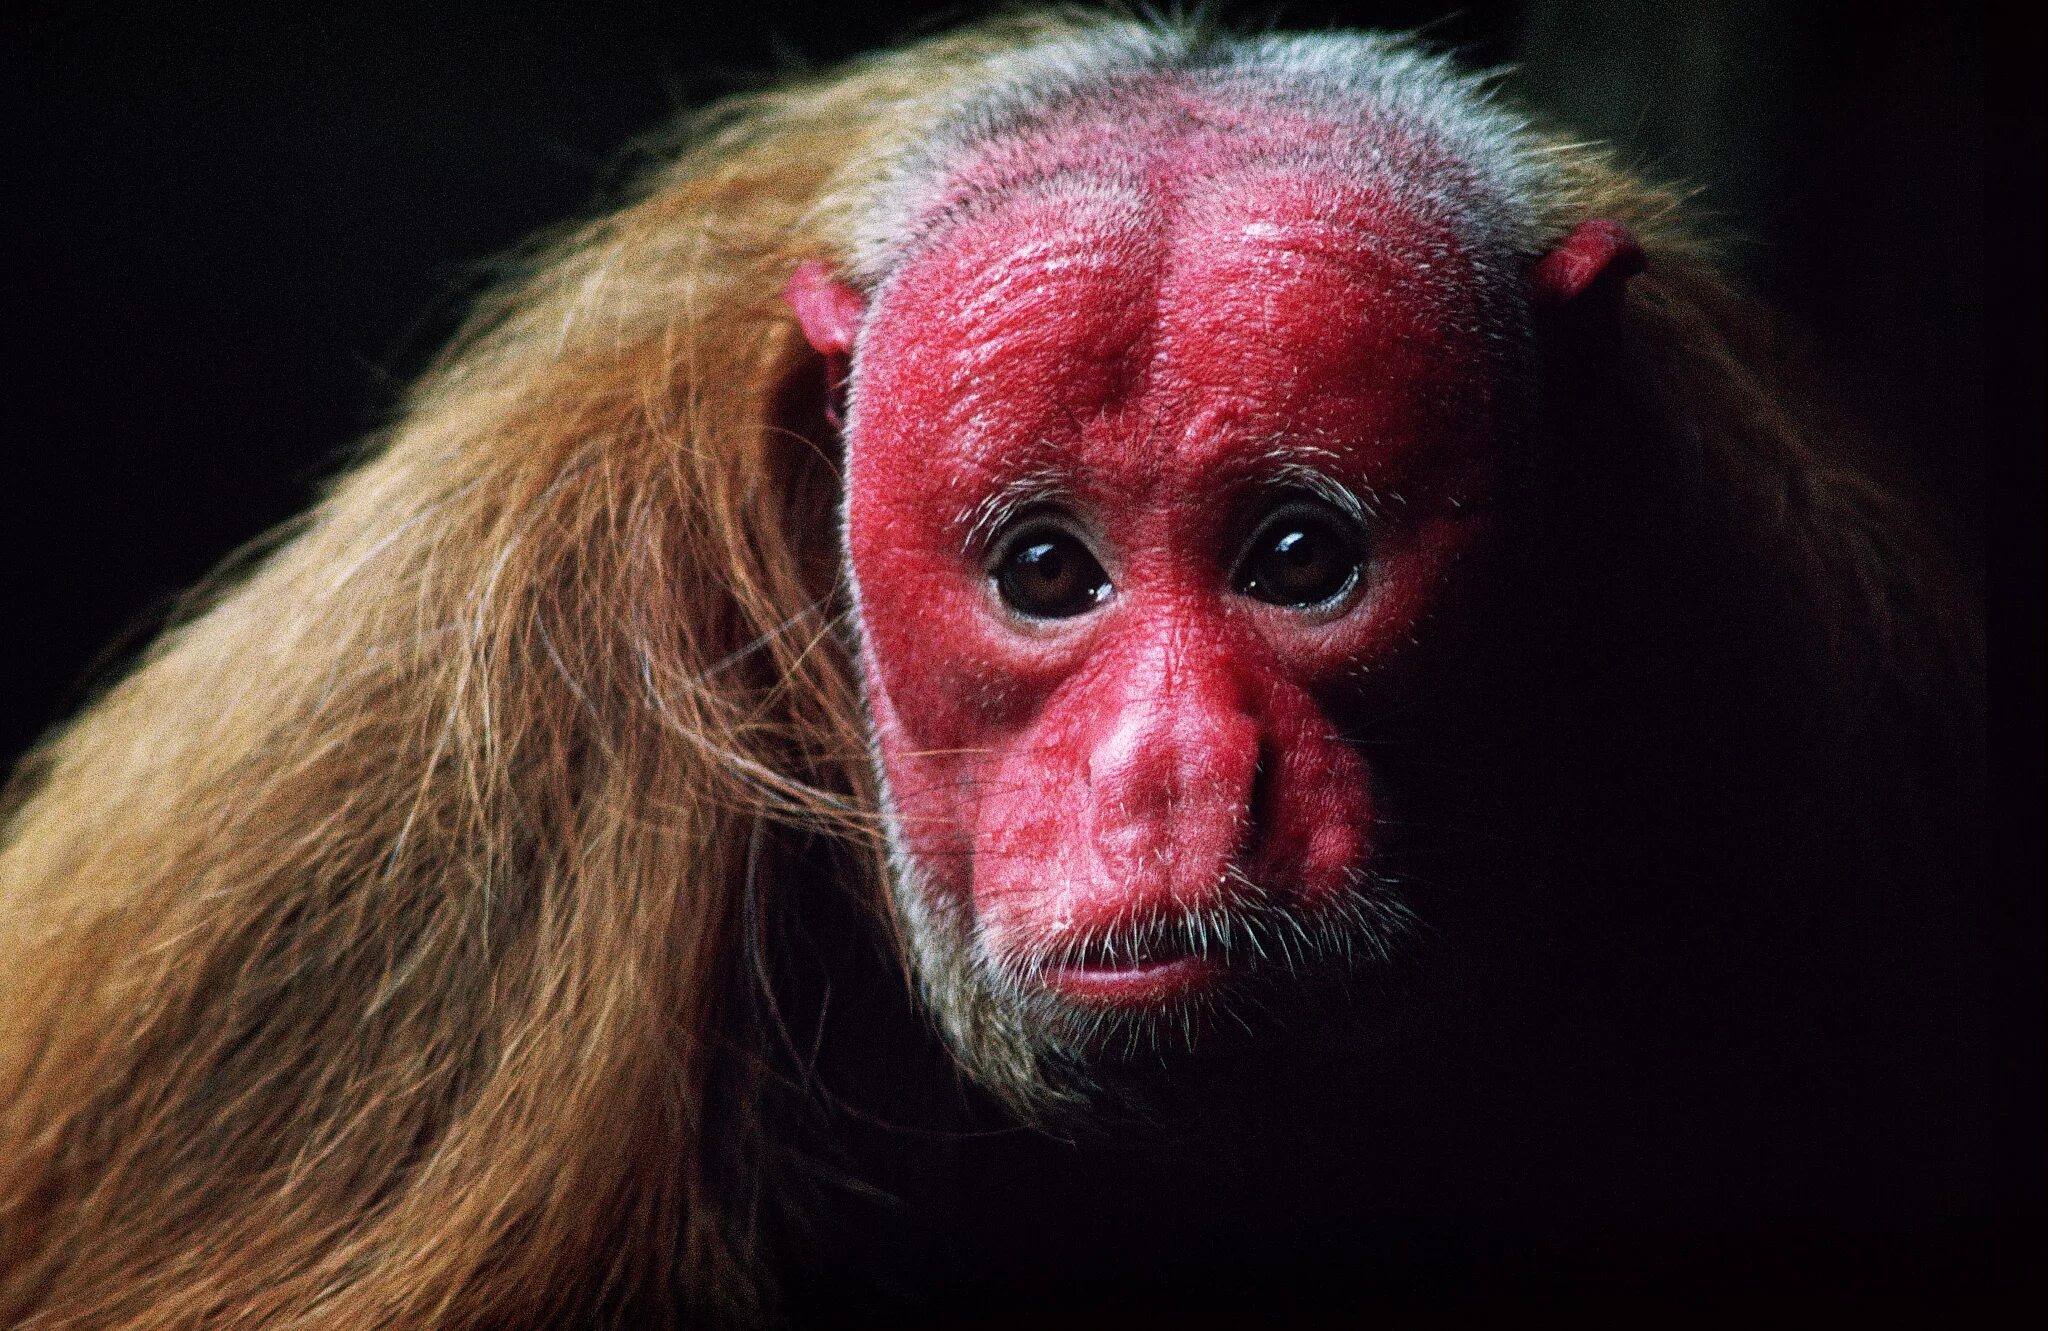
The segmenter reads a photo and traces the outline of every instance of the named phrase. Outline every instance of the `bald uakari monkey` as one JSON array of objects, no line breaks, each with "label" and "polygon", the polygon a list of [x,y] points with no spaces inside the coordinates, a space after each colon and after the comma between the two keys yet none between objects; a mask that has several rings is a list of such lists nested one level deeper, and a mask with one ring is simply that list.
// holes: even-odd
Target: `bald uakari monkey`
[{"label": "bald uakari monkey", "polygon": [[1460,1224],[1527,1254],[1674,1215],[1754,1217],[1789,1197],[1848,1212],[1942,1174],[1970,1125],[1890,1077],[1900,1052],[1944,1045],[1948,1010],[1911,1002],[1947,924],[1909,891],[1967,744],[1975,629],[1939,547],[1679,221],[1673,196],[1529,121],[1447,60],[1382,35],[1237,36],[1196,25],[1053,15],[974,26],[711,108],[627,203],[579,229],[489,300],[362,463],[251,573],[219,588],[16,778],[0,857],[1,1308],[34,1326],[526,1326],[772,1316],[777,1289],[816,1312],[869,1245],[897,1292],[1056,1277],[1175,1281],[1392,1259],[1404,1242],[1457,1270]]}]

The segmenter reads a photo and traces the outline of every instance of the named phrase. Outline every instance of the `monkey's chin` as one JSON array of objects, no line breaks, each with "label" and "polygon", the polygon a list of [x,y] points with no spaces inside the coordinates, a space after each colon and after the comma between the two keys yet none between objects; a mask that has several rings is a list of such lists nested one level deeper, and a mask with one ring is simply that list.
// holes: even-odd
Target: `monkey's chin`
[{"label": "monkey's chin", "polygon": [[1039,985],[1053,997],[1083,1008],[1137,1010],[1174,1008],[1215,991],[1226,982],[1228,967],[1219,959],[1207,956],[1183,955],[1160,959],[1118,964],[1064,964],[1047,967],[1038,976]]}]

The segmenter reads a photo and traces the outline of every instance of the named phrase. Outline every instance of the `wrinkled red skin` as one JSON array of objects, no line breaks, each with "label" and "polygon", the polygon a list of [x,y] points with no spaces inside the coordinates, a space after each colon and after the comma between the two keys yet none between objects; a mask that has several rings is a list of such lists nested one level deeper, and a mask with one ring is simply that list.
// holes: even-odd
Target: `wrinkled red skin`
[{"label": "wrinkled red skin", "polygon": [[[1364,679],[1410,644],[1462,556],[1483,541],[1514,407],[1504,364],[1457,244],[1351,183],[1312,170],[1263,168],[1205,180],[1197,191],[1081,199],[1023,194],[953,227],[887,284],[862,325],[848,468],[847,536],[863,632],[863,670],[900,835],[928,890],[967,904],[991,952],[1022,972],[1080,931],[1231,903],[1243,880],[1307,917],[1335,906],[1371,862],[1375,843],[1373,780],[1365,756],[1344,738]],[[1369,501],[1371,558],[1359,592],[1334,615],[1269,606],[1233,589],[1232,565],[1292,465],[1311,467]],[[1115,589],[1104,604],[1072,619],[1028,621],[1005,607],[989,577],[995,534],[975,530],[992,496],[1050,491],[1075,515]],[[1217,964],[1183,956],[1125,968],[1053,966],[1039,982],[1083,1005],[1154,1007],[1225,980]],[[843,356],[856,297],[807,266],[791,294],[814,345]]]}]

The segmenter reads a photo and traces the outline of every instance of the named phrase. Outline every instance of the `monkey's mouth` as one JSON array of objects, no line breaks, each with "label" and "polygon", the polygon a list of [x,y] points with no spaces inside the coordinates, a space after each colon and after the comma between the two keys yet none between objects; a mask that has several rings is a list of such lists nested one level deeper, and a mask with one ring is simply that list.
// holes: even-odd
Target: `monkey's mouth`
[{"label": "monkey's mouth", "polygon": [[1157,961],[1112,965],[1065,965],[1048,968],[1041,977],[1045,987],[1061,998],[1091,1006],[1134,1007],[1163,1006],[1182,1001],[1212,988],[1221,979],[1224,967],[1214,959],[1190,955]]},{"label": "monkey's mouth", "polygon": [[1113,948],[1101,945],[1063,951],[1032,968],[1040,985],[1058,998],[1090,1007],[1142,1008],[1170,1006],[1205,993],[1224,981],[1228,968],[1223,958],[1178,937],[1148,938],[1143,946]]},{"label": "monkey's mouth", "polygon": [[1308,984],[1323,976],[1350,974],[1362,965],[1390,964],[1412,918],[1396,897],[1359,887],[1305,907],[1283,895],[1252,889],[1196,907],[1119,914],[1109,918],[1005,921],[1024,926],[983,936],[993,962],[1018,986],[1079,1008],[1133,1013],[1204,1007],[1227,993],[1272,980],[1285,985]]}]

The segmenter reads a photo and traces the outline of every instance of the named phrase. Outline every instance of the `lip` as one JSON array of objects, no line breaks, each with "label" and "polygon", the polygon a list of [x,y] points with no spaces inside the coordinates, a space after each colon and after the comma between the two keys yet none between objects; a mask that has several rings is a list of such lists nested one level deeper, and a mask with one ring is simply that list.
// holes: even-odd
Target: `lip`
[{"label": "lip", "polygon": [[1197,956],[1178,956],[1149,962],[1112,965],[1069,964],[1046,969],[1041,979],[1045,987],[1063,999],[1094,1007],[1140,1008],[1166,1006],[1209,989],[1221,981],[1225,969],[1219,961]]}]

